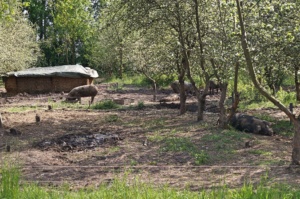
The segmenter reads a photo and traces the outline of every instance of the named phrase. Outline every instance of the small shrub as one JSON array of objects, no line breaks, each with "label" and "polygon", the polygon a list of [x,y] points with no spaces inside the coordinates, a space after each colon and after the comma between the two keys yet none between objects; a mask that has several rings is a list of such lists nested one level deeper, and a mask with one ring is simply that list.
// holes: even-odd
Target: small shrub
[{"label": "small shrub", "polygon": [[137,105],[138,110],[139,109],[141,109],[145,108],[144,102],[143,101],[139,101]]},{"label": "small shrub", "polygon": [[277,93],[278,94],[276,94],[279,100],[286,105],[290,104],[288,103],[294,103],[295,105],[296,101],[296,93],[294,92],[289,92],[285,91],[281,88]]}]

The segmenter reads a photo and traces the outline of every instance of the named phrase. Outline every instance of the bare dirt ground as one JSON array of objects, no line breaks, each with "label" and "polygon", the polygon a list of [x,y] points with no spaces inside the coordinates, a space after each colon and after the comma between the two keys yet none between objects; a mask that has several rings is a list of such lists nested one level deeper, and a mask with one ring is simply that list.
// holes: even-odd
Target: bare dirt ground
[{"label": "bare dirt ground", "polygon": [[[4,126],[0,134],[0,161],[3,163],[8,160],[16,162],[21,168],[23,181],[36,182],[42,184],[59,185],[66,182],[70,184],[72,188],[91,186],[98,186],[102,183],[110,183],[114,178],[126,176],[126,180],[133,181],[137,177],[141,181],[158,185],[167,184],[174,187],[196,190],[221,186],[238,187],[247,182],[259,183],[263,175],[270,183],[277,182],[284,182],[295,185],[299,183],[300,170],[289,167],[292,149],[291,138],[278,135],[272,136],[253,135],[240,132],[241,138],[223,136],[226,132],[216,127],[218,114],[210,111],[205,112],[205,121],[196,122],[195,106],[189,106],[189,111],[184,116],[178,116],[177,101],[165,106],[152,101],[153,96],[150,89],[125,86],[121,89],[111,89],[106,85],[98,85],[99,93],[95,99],[96,103],[104,99],[128,98],[134,100],[133,104],[124,108],[115,110],[95,110],[65,105],[59,106],[65,99],[66,94],[53,94],[35,95],[21,94],[11,97],[2,97],[0,105]],[[206,154],[204,164],[199,164],[195,155],[188,150],[184,150],[184,146],[177,142],[175,138],[184,138],[191,141],[193,146],[190,150],[199,152],[199,156]],[[276,110],[259,110],[261,112],[284,120],[284,115]],[[217,103],[218,95],[208,96],[208,106],[212,106]],[[168,90],[159,90],[158,99],[166,96],[172,92]],[[146,106],[141,109],[136,108],[137,104],[142,102]],[[188,103],[196,102],[193,97],[188,97]],[[166,150],[172,143],[176,149]],[[88,98],[83,98],[83,104],[88,104]],[[246,142],[251,143],[249,147],[244,146]],[[40,121],[35,121],[38,114]],[[175,142],[169,141],[172,137]]]}]

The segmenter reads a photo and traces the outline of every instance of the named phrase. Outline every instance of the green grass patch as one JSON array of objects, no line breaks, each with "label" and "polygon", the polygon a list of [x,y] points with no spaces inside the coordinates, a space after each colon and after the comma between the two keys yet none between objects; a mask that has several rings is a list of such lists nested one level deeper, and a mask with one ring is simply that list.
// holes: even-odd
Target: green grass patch
[{"label": "green grass patch", "polygon": [[273,159],[270,157],[270,159],[261,160],[257,162],[254,162],[256,163],[252,165],[259,165],[264,166],[268,165],[273,166],[275,165],[282,166],[286,165],[286,162],[282,161],[283,160]]},{"label": "green grass patch", "polygon": [[124,74],[122,79],[115,77],[114,76],[106,80],[107,83],[118,83],[118,88],[122,88],[124,84],[128,84],[137,86],[139,87],[146,86],[150,85],[145,76],[141,75],[130,75]]},{"label": "green grass patch", "polygon": [[221,141],[225,143],[230,143],[234,141],[241,141],[246,138],[250,138],[251,137],[249,134],[238,132],[240,131],[230,130],[224,130],[221,132],[216,132],[209,134],[205,135],[202,137],[202,141],[207,141],[214,142]]},{"label": "green grass patch", "polygon": [[161,141],[164,143],[162,149],[160,150],[167,152],[188,152],[191,156],[195,158],[195,163],[196,165],[200,165],[204,164],[208,162],[209,158],[208,154],[203,150],[199,150],[195,145],[196,144],[192,143],[190,139],[183,137],[169,137],[171,138],[166,138],[163,140]]},{"label": "green grass patch", "polygon": [[143,121],[142,127],[143,126],[145,128],[149,129],[154,128],[163,128],[165,126],[166,122],[166,118],[162,117],[161,118],[157,118],[149,120],[145,121],[147,120]]},{"label": "green grass patch", "polygon": [[24,112],[29,111],[36,110],[39,108],[36,106],[22,106],[18,107],[13,107],[6,109],[6,111],[11,112],[17,113],[20,112]]},{"label": "green grass patch", "polygon": [[117,104],[111,100],[104,100],[106,101],[99,102],[95,104],[90,107],[92,109],[105,109],[103,110],[110,109],[116,109],[120,108],[120,105]]},{"label": "green grass patch", "polygon": [[164,136],[160,134],[162,134],[163,133],[159,130],[156,131],[152,134],[154,135],[149,135],[147,138],[152,142],[159,142],[163,140],[164,138]]},{"label": "green grass patch", "polygon": [[221,153],[230,154],[234,153],[235,150],[238,144],[239,143],[243,141],[244,139],[252,137],[251,136],[251,135],[233,130],[224,130],[221,132],[216,132],[202,136],[201,142],[206,143],[212,143],[209,145],[213,148],[210,150],[215,150],[221,152]]},{"label": "green grass patch", "polygon": [[10,199],[18,198],[21,193],[20,192],[20,187],[19,183],[20,179],[20,172],[18,168],[15,165],[8,163],[1,167],[0,172],[1,176],[0,185],[0,198],[12,198]]},{"label": "green grass patch", "polygon": [[94,199],[103,198],[108,199],[112,198],[116,199],[133,198],[161,199],[168,198],[177,199],[181,198],[192,199],[196,198],[209,199],[213,198],[216,199],[226,198],[230,199],[239,198],[249,198],[253,199],[268,198],[283,198],[287,199],[300,198],[300,190],[293,187],[287,184],[279,184],[267,185],[267,178],[262,178],[260,183],[256,185],[249,183],[245,183],[242,187],[233,189],[221,185],[211,189],[203,189],[199,191],[179,190],[163,185],[144,183],[137,178],[128,180],[126,176],[122,178],[115,179],[109,185],[103,184],[98,188],[93,188],[89,187],[84,189],[70,191],[68,184],[57,188],[51,187],[42,187],[35,184],[24,184],[20,185],[20,173],[17,167],[11,167],[5,166],[0,169],[1,176],[0,185],[0,198],[19,199],[58,199],[62,198],[67,199],[80,199],[85,198]]},{"label": "green grass patch", "polygon": [[109,115],[105,116],[105,122],[107,122],[111,123],[120,121],[120,119],[118,115],[112,114],[114,115]]},{"label": "green grass patch", "polygon": [[294,129],[293,124],[291,124],[289,120],[282,120],[278,121],[275,121],[277,122],[273,124],[272,127],[275,132],[280,135],[288,137],[293,137],[294,133]]},{"label": "green grass patch", "polygon": [[141,109],[145,108],[145,105],[143,101],[139,101],[137,105],[137,109]]},{"label": "green grass patch", "polygon": [[258,149],[252,149],[254,150],[250,150],[249,153],[251,154],[265,156],[271,156],[272,154],[272,152]]},{"label": "green grass patch", "polygon": [[257,102],[253,101],[245,101],[247,102],[243,102],[239,104],[240,111],[241,110],[249,110],[253,109],[266,108],[274,108],[276,107],[272,102],[268,101],[261,101]]},{"label": "green grass patch", "polygon": [[[251,84],[253,83],[247,83],[240,81],[238,85],[238,90],[241,94],[240,97],[241,101],[238,107],[242,110],[252,109],[263,108],[272,108],[276,107],[274,104],[267,100],[264,96],[260,94],[256,88]],[[286,106],[288,106],[290,103],[297,104],[296,99],[296,93],[294,92],[283,90],[281,87],[278,92],[275,94],[275,98],[278,100]],[[229,88],[229,94],[232,90],[233,85],[230,84],[228,90]],[[270,91],[269,92],[270,94],[273,93],[269,90],[271,89],[265,88]]]},{"label": "green grass patch", "polygon": [[191,152],[196,151],[196,147],[194,145],[190,140],[190,139],[183,137],[171,137],[169,138],[165,138],[164,140],[164,144],[163,151],[184,151]]}]

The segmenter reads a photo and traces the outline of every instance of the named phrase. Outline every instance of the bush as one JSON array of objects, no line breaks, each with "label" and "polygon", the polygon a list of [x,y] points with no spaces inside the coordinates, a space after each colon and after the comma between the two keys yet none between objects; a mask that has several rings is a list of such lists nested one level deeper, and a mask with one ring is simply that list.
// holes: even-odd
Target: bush
[{"label": "bush", "polygon": [[139,109],[141,109],[145,108],[144,102],[143,101],[139,101],[137,105],[138,110]]},{"label": "bush", "polygon": [[290,92],[284,91],[281,87],[279,91],[278,91],[276,95],[277,95],[277,97],[283,104],[288,105],[290,103],[294,103],[295,105],[296,101],[296,93],[294,92]]}]

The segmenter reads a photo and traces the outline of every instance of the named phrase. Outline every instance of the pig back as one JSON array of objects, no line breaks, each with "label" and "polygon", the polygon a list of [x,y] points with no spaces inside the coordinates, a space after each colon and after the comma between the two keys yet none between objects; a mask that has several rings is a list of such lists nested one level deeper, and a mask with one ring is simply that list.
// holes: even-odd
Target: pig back
[{"label": "pig back", "polygon": [[98,92],[97,88],[95,87],[97,86],[91,85],[86,85],[82,86],[76,87],[71,90],[68,95],[68,97],[83,97],[96,96]]}]

